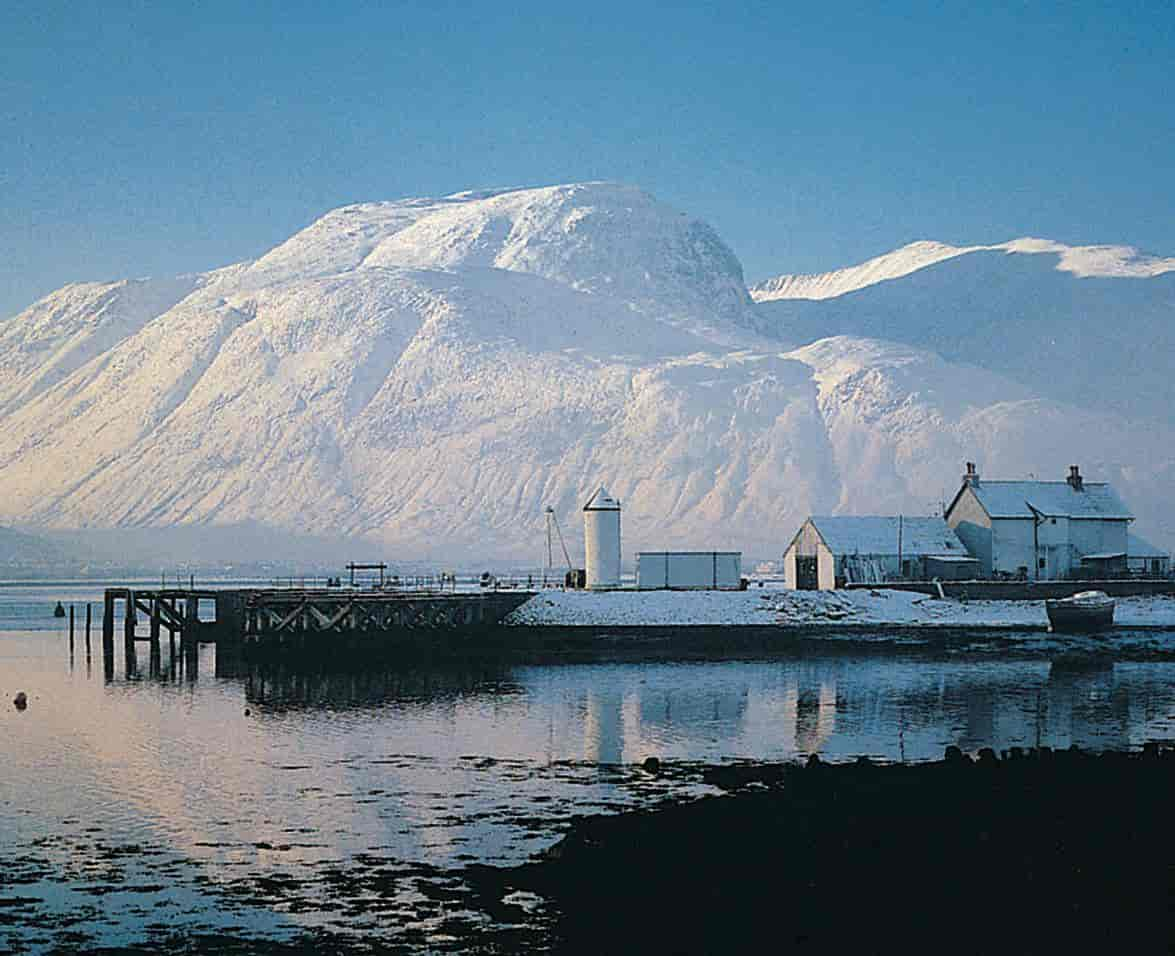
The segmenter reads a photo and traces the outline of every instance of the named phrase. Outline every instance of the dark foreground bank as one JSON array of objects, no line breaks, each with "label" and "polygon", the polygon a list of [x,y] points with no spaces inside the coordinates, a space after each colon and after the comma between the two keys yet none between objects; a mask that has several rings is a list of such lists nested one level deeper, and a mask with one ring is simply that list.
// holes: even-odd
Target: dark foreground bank
[{"label": "dark foreground bank", "polygon": [[540,860],[509,870],[478,869],[472,874],[488,906],[507,919],[511,908],[497,902],[514,890],[533,891],[551,902],[555,915],[551,943],[556,950],[586,952],[1014,952],[1171,951],[1175,921],[1175,754],[1150,747],[1142,754],[1015,751],[999,760],[988,750],[973,760],[953,749],[944,762],[917,765],[767,766],[715,768],[709,778],[733,794],[684,805],[582,820]]}]

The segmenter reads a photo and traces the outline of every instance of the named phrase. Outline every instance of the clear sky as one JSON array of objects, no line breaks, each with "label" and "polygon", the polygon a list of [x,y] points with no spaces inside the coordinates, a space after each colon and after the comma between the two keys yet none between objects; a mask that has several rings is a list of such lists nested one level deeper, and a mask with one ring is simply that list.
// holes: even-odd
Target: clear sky
[{"label": "clear sky", "polygon": [[61,3],[50,0],[5,0],[0,6],[0,318],[67,282],[199,271],[257,255],[329,209],[349,202],[451,193],[462,189],[606,179],[632,183],[714,226],[738,254],[751,281],[784,272],[819,271],[853,263],[920,237],[958,243],[992,242],[1029,234],[1075,243],[1120,242],[1175,256],[1175,4],[1164,3],[750,3],[528,2],[486,4],[245,2]]}]

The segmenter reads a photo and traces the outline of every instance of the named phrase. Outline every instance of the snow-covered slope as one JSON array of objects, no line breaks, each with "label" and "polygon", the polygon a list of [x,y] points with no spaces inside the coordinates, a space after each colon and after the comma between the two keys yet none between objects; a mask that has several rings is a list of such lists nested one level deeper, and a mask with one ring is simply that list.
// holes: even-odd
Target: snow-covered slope
[{"label": "snow-covered slope", "polygon": [[932,264],[986,247],[956,247],[932,241],[918,241],[859,264],[825,273],[807,274],[786,274],[766,280],[750,287],[750,294],[756,302],[796,299],[819,300],[833,298],[877,283],[902,277]]},{"label": "snow-covered slope", "polygon": [[0,326],[0,521],[48,527],[259,526],[326,538],[366,538],[392,557],[473,562],[494,557],[539,562],[545,550],[543,507],[554,506],[572,547],[578,549],[581,502],[602,481],[624,500],[625,554],[643,547],[735,548],[754,556],[777,556],[804,515],[828,511],[929,513],[954,488],[962,461],[979,459],[987,474],[1056,473],[1078,460],[1089,477],[1113,479],[1147,522],[1139,526],[1155,541],[1175,540],[1175,530],[1157,522],[1174,467],[1163,451],[1175,446],[1163,427],[1141,433],[1120,418],[1044,399],[1039,388],[918,348],[863,336],[790,335],[748,298],[738,262],[713,231],[630,187],[596,183],[344,207],[327,215],[256,261],[172,282],[66,288]]},{"label": "snow-covered slope", "polygon": [[1030,255],[1055,254],[1055,270],[1086,278],[1148,278],[1175,271],[1175,258],[1163,258],[1142,254],[1135,247],[1107,245],[1077,247],[1042,239],[1026,237],[1000,244],[959,247],[932,241],[917,241],[857,265],[819,274],[786,274],[752,285],[749,292],[756,302],[795,299],[820,300],[834,298],[878,283],[901,278],[936,263],[981,251],[1000,251],[1010,254]]},{"label": "snow-covered slope", "polygon": [[[1126,247],[1067,247],[1038,240],[1019,240],[999,246],[962,249],[935,262],[898,252],[857,269],[813,279],[809,288],[829,291],[829,298],[771,298],[757,302],[765,331],[774,330],[784,342],[803,343],[838,334],[896,341],[929,349],[954,362],[984,367],[1022,384],[1040,396],[1135,418],[1149,418],[1175,425],[1175,379],[1168,370],[1175,365],[1175,260],[1141,256]],[[781,296],[789,282],[778,279]]]}]

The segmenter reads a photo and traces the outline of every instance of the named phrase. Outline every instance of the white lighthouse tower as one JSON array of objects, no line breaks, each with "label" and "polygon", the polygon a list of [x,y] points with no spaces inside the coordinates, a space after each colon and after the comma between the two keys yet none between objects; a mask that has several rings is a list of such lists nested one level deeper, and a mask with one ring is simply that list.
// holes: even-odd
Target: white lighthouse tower
[{"label": "white lighthouse tower", "polygon": [[621,563],[620,503],[601,486],[584,505],[586,588],[591,589],[619,588]]}]

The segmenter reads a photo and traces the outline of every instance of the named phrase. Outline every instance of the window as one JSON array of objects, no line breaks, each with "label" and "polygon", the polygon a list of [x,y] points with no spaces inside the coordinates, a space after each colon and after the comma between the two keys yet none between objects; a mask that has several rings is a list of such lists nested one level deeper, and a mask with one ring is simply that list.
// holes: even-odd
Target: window
[{"label": "window", "polygon": [[1056,518],[1054,517],[1055,518],[1050,518],[1050,524],[1055,525],[1056,525]]},{"label": "window", "polygon": [[1046,559],[1041,557],[1038,561],[1038,568],[1042,569],[1046,569]]}]

